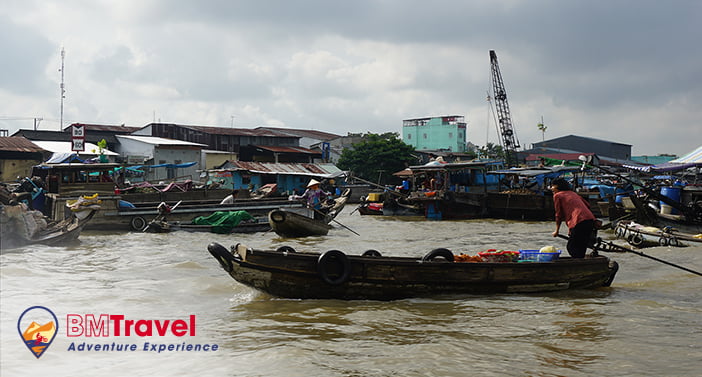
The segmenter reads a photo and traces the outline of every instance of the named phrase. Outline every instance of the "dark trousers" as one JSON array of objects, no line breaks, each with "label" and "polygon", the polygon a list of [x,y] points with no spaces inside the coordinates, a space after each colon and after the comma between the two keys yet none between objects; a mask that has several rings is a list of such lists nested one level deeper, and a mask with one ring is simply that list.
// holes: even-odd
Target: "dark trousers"
[{"label": "dark trousers", "polygon": [[591,239],[595,231],[594,224],[594,220],[586,220],[579,223],[573,228],[569,229],[569,239],[567,243],[567,249],[571,257],[576,258],[584,258],[585,256],[587,247],[591,244]]}]

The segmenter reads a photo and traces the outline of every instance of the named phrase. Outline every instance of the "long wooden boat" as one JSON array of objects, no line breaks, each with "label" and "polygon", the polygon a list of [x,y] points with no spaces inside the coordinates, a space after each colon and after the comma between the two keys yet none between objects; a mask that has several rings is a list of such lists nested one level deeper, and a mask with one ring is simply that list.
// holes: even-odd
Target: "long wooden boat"
[{"label": "long wooden boat", "polygon": [[212,225],[200,225],[189,222],[180,222],[176,221],[172,222],[156,221],[150,222],[145,229],[146,232],[159,233],[167,233],[173,231],[201,232],[220,233],[249,233],[266,232],[271,230],[271,226],[267,220],[257,218],[252,221],[243,221],[229,230],[225,232]]},{"label": "long wooden boat", "polygon": [[284,246],[274,250],[257,250],[238,243],[229,250],[220,244],[210,243],[207,249],[227,273],[238,282],[275,296],[299,299],[358,299],[389,300],[405,298],[463,294],[515,293],[557,291],[571,289],[585,289],[609,286],[613,280],[618,268],[617,263],[603,256],[595,256],[582,259],[563,258],[553,262],[514,262],[500,263],[478,262],[453,262],[453,255],[448,249],[436,249],[421,258],[403,257],[382,257],[378,251],[369,250],[360,255],[350,255],[338,250],[331,250],[320,253],[297,252],[290,247]]},{"label": "long wooden boat", "polygon": [[[269,223],[273,231],[280,236],[292,238],[301,237],[327,235],[329,230],[333,228],[330,223],[343,209],[351,193],[351,189],[347,189],[341,196],[337,198],[326,208],[324,208],[320,211],[314,209],[304,208],[298,210],[294,209],[285,209],[281,208],[270,211],[268,215]],[[320,215],[324,216],[319,219]],[[314,218],[316,214],[318,218]]]},{"label": "long wooden boat", "polygon": [[30,237],[26,237],[22,236],[22,232],[15,231],[14,227],[9,222],[1,224],[0,250],[4,250],[39,244],[48,245],[57,245],[67,243],[76,240],[84,228],[99,210],[99,207],[94,207],[73,215],[63,220],[49,225],[43,229],[39,230]]}]

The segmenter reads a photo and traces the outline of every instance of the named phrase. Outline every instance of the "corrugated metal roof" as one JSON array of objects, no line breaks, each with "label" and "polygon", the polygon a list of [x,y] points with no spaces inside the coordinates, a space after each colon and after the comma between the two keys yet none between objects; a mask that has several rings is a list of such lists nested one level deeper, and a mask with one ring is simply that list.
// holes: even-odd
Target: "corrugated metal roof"
[{"label": "corrugated metal roof", "polygon": [[277,146],[273,146],[255,145],[254,147],[261,149],[267,150],[272,152],[285,153],[297,153],[314,154],[321,155],[321,152],[315,151],[307,148],[301,147],[293,147]]},{"label": "corrugated metal roof", "polygon": [[268,127],[262,126],[255,129],[264,130],[268,130],[281,133],[287,135],[297,136],[302,137],[324,141],[327,141],[339,138],[342,136],[326,132],[315,130],[294,129],[282,128]]},{"label": "corrugated metal roof", "polygon": [[149,136],[122,135],[115,135],[119,139],[123,138],[141,142],[148,144],[155,145],[168,145],[189,146],[206,147],[206,144],[195,143],[186,141]]},{"label": "corrugated metal roof", "polygon": [[255,129],[235,128],[225,127],[205,126],[187,125],[167,123],[151,123],[152,126],[157,124],[170,125],[170,126],[186,128],[210,134],[223,135],[248,136],[259,136],[280,137],[282,136],[293,137],[295,136],[284,135],[269,130]]},{"label": "corrugated metal roof", "polygon": [[142,128],[140,127],[134,127],[122,125],[106,125],[92,124],[74,123],[64,128],[64,131],[71,131],[72,125],[82,126],[88,131],[92,130],[95,131],[107,131],[112,132],[131,133]]},{"label": "corrugated metal roof", "polygon": [[45,151],[41,147],[35,144],[31,141],[23,137],[0,137],[0,151],[23,152],[27,152],[32,153]]},{"label": "corrugated metal roof", "polygon": [[235,161],[229,161],[221,170],[242,170],[260,174],[279,174],[298,175],[328,177],[334,177],[338,176],[343,172],[333,164],[292,163],[269,163],[257,162]]},{"label": "corrugated metal roof", "polygon": [[586,155],[584,156],[592,155],[596,155],[593,153],[550,153],[552,154],[546,153],[542,153],[540,154],[530,154],[524,159],[527,161],[538,161],[542,157],[544,157],[559,160],[568,160],[568,161],[572,160],[577,161],[580,155]]}]

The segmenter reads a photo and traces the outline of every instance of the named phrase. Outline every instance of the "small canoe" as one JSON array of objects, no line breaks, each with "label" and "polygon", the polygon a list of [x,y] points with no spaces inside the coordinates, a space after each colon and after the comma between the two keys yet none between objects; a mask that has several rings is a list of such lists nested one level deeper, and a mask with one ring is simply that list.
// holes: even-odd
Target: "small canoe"
[{"label": "small canoe", "polygon": [[271,229],[280,236],[289,238],[327,235],[329,230],[333,228],[329,223],[342,211],[351,193],[351,189],[346,189],[341,196],[329,202],[321,211],[307,208],[299,209],[286,209],[280,208],[269,212],[268,218]]},{"label": "small canoe", "polygon": [[384,257],[376,250],[369,250],[360,255],[350,255],[338,250],[329,250],[321,253],[309,252],[297,252],[287,245],[274,250],[257,250],[238,243],[229,250],[220,244],[210,243],[208,250],[226,272],[238,282],[275,296],[298,299],[359,299],[386,300],[447,295],[540,292],[596,288],[610,285],[618,268],[617,263],[603,256],[592,256],[582,259],[562,258],[552,262],[454,262],[453,254],[448,249],[436,249],[419,258],[405,257]]},{"label": "small canoe", "polygon": [[325,221],[314,219],[313,214],[307,215],[284,209],[276,209],[268,213],[269,224],[272,230],[277,234],[282,237],[294,238],[299,237],[316,236],[327,235],[332,226]]}]

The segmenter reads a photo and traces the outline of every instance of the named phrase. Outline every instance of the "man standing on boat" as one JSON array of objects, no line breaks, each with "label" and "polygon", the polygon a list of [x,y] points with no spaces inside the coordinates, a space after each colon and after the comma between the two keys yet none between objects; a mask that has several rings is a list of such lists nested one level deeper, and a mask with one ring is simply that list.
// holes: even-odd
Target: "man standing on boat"
[{"label": "man standing on boat", "polygon": [[314,211],[314,216],[316,219],[320,219],[324,218],[324,213],[321,212],[323,200],[328,196],[324,191],[320,189],[320,182],[316,181],[315,179],[311,179],[307,186],[306,191],[301,195],[294,195],[290,196],[291,200],[296,199],[294,200],[306,199],[307,206]]},{"label": "man standing on boat", "polygon": [[570,184],[564,178],[556,178],[551,183],[551,187],[554,203],[556,228],[552,235],[557,238],[560,229],[561,223],[565,222],[569,229],[569,239],[567,245],[567,249],[572,258],[584,258],[589,243],[595,229],[595,223],[596,219],[590,209],[588,202],[578,194],[571,190]]}]

